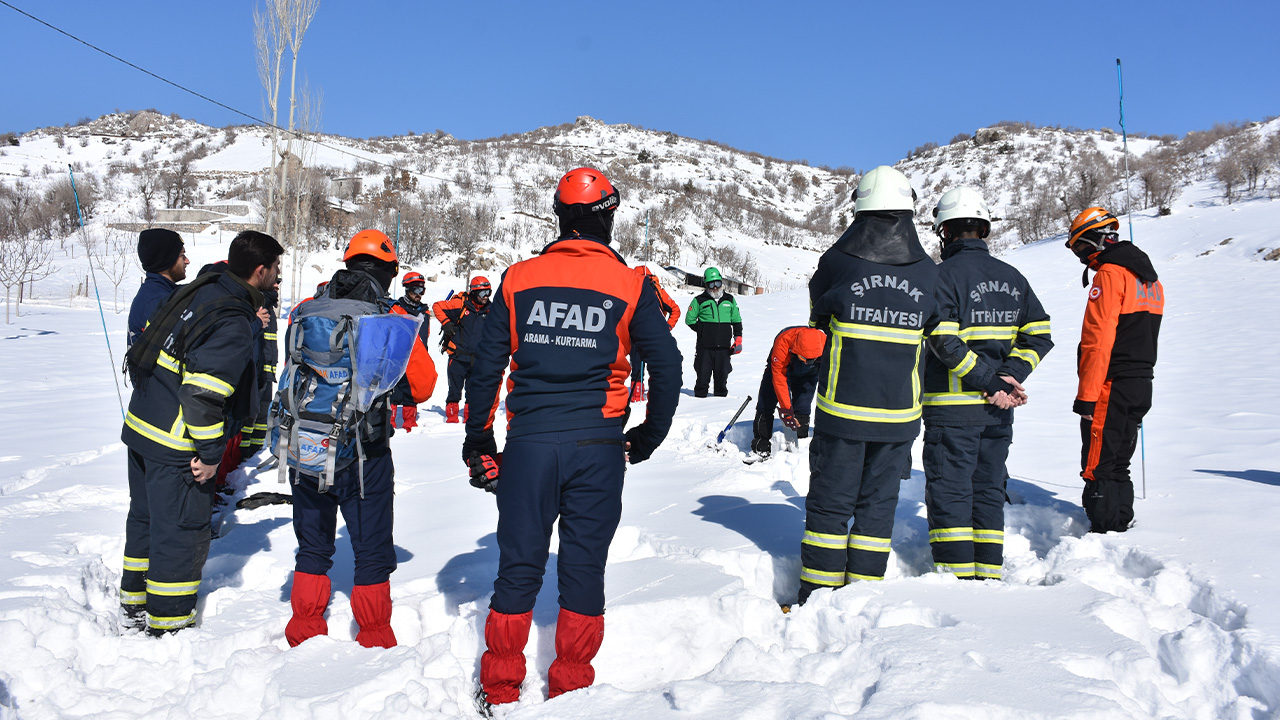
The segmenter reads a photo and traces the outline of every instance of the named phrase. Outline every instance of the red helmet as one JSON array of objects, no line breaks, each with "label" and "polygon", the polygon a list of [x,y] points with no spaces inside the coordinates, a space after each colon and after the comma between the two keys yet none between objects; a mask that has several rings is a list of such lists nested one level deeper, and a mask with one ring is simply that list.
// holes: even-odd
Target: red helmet
[{"label": "red helmet", "polygon": [[483,276],[475,276],[470,282],[468,288],[470,291],[485,290],[491,289],[491,286],[487,278]]},{"label": "red helmet", "polygon": [[386,234],[380,231],[372,229],[366,229],[358,232],[350,240],[343,257],[344,262],[360,255],[367,255],[386,262],[397,262],[397,256],[393,244]]},{"label": "red helmet", "polygon": [[619,193],[600,170],[584,167],[568,171],[559,181],[554,196],[554,212],[561,218],[581,217],[593,213],[616,210],[620,201]]},{"label": "red helmet", "polygon": [[425,277],[420,273],[411,271],[411,272],[406,273],[402,281],[402,285],[406,287],[410,285],[417,284],[425,285]]}]

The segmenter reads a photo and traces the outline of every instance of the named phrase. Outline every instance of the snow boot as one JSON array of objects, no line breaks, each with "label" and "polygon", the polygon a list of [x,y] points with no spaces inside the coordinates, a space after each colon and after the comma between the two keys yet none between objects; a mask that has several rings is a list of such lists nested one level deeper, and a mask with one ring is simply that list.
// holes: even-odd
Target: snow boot
[{"label": "snow boot", "polygon": [[413,428],[417,427],[417,416],[418,410],[416,406],[401,406],[401,410],[403,421],[402,427],[406,432],[410,432]]},{"label": "snow boot", "polygon": [[590,663],[600,649],[603,637],[604,622],[603,615],[595,616],[583,615],[561,608],[558,617],[555,643],[557,656],[549,670],[549,699],[561,694],[589,686],[594,682],[595,672]]},{"label": "snow boot", "polygon": [[480,681],[487,702],[493,706],[519,701],[521,685],[525,679],[526,663],[524,648],[528,639],[532,618],[532,611],[520,614],[506,614],[490,609],[485,626],[486,649],[481,658]]},{"label": "snow boot", "polygon": [[389,580],[375,585],[355,585],[351,597],[351,607],[359,628],[356,640],[362,646],[368,648],[376,647],[391,648],[398,644],[390,624],[392,605],[389,590]]},{"label": "snow boot", "polygon": [[325,575],[319,575],[295,571],[290,599],[293,615],[286,627],[285,634],[290,647],[295,647],[314,636],[327,635],[327,624],[324,615],[330,601],[331,591],[330,579]]},{"label": "snow boot", "polygon": [[632,383],[632,388],[630,400],[633,403],[643,402],[647,400],[647,395],[643,381],[638,380]]},{"label": "snow boot", "polygon": [[459,412],[458,403],[454,402],[455,403],[447,403],[445,409],[446,423],[459,423]]}]

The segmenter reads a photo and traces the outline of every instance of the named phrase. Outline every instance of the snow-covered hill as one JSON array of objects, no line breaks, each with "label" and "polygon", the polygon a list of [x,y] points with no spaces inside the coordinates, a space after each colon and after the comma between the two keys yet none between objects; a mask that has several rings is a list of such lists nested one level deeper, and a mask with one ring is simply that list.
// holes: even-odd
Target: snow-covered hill
[{"label": "snow-covered hill", "polygon": [[[1280,303],[1280,264],[1261,259],[1280,245],[1280,203],[1259,196],[1226,206],[1214,181],[1186,186],[1172,217],[1148,210],[1135,216],[1134,234],[1160,271],[1168,297],[1154,403],[1145,432],[1145,498],[1137,503],[1138,526],[1123,535],[1087,536],[1079,496],[1073,348],[1084,301],[1079,266],[1057,238],[1012,249],[1005,256],[1026,274],[1052,316],[1056,346],[1027,384],[1033,401],[1019,412],[1011,458],[1004,583],[964,583],[931,572],[919,464],[903,486],[888,579],[818,594],[787,616],[776,605],[795,596],[808,474],[807,439],[792,453],[779,424],[771,461],[743,466],[751,424],[740,420],[719,450],[708,447],[741,400],[756,390],[773,334],[807,317],[807,296],[799,288],[742,299],[747,350],[735,360],[728,399],[682,397],[674,430],[650,461],[629,470],[622,526],[609,552],[607,628],[593,688],[545,701],[556,614],[554,581],[539,596],[524,699],[510,718],[1268,718],[1280,716],[1280,584],[1271,550],[1280,544],[1279,381],[1270,361],[1280,330],[1267,313]],[[352,557],[340,532],[328,636],[289,650],[283,636],[295,543],[286,506],[230,512],[212,549],[201,590],[199,627],[162,640],[115,634],[127,493],[116,390],[98,313],[68,292],[84,279],[83,258],[66,253],[38,296],[0,337],[0,591],[0,718],[274,718],[475,717],[471,702],[497,556],[493,498],[468,486],[458,455],[462,430],[442,423],[443,382],[425,409],[425,427],[395,438],[398,568],[392,579],[396,650],[365,650],[356,645],[349,603]],[[234,475],[240,494],[289,489],[251,470]],[[221,258],[226,246],[203,236],[188,244],[196,265]],[[587,144],[605,130],[588,123],[554,135]],[[124,316],[107,314],[106,327],[117,354],[124,340]],[[202,160],[236,168],[230,153],[252,134],[243,130],[232,145]],[[306,281],[334,269],[332,254],[316,253]],[[676,327],[690,379],[693,334]],[[18,150],[35,153],[54,140],[24,138]],[[678,141],[658,169],[680,165]],[[753,252],[790,250],[754,241]]]}]

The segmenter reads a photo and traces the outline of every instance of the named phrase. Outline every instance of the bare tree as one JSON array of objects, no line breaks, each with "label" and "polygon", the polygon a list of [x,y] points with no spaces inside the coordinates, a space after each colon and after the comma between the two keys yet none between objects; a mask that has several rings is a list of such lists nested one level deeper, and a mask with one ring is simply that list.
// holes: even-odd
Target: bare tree
[{"label": "bare tree", "polygon": [[303,38],[318,8],[319,0],[277,0],[278,19],[280,29],[286,36],[291,55],[291,67],[288,132],[285,153],[282,158],[279,177],[279,187],[284,188],[289,170],[290,160],[294,155],[294,142],[295,116],[298,105],[296,94],[298,57]]},{"label": "bare tree", "polygon": [[1224,186],[1224,198],[1229,205],[1239,196],[1240,187],[1245,181],[1245,170],[1236,152],[1229,150],[1219,159],[1214,171],[1215,178]]},{"label": "bare tree", "polygon": [[267,200],[265,209],[267,234],[272,234],[274,219],[274,169],[278,151],[278,104],[282,58],[287,44],[287,36],[283,26],[284,8],[289,0],[264,0],[265,11],[255,6],[253,14],[254,22],[255,53],[259,78],[264,90],[264,97],[271,123],[271,157],[266,174],[266,186]]},{"label": "bare tree", "polygon": [[6,325],[11,322],[10,312],[12,295],[15,287],[18,291],[16,312],[20,317],[20,307],[23,297],[23,283],[33,283],[52,274],[56,269],[51,260],[54,249],[52,241],[35,234],[29,233],[25,235],[0,241],[0,284],[6,288]]},{"label": "bare tree", "polygon": [[140,269],[137,262],[136,246],[130,234],[122,230],[105,225],[100,237],[87,231],[80,232],[80,241],[90,261],[113,285],[113,308],[118,315],[123,309],[119,297],[119,285],[135,270]]}]

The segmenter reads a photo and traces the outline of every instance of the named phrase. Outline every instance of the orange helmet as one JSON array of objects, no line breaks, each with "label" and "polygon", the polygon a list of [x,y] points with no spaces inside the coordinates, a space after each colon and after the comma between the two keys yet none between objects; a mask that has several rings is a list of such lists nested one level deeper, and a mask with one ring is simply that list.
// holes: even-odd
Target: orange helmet
[{"label": "orange helmet", "polygon": [[580,167],[566,173],[559,181],[554,196],[554,210],[558,217],[565,218],[581,217],[593,213],[616,210],[620,201],[619,193],[611,184],[601,171],[585,167]]},{"label": "orange helmet", "polygon": [[[1091,230],[1109,229],[1115,232],[1119,227],[1119,221],[1115,216],[1103,208],[1094,206],[1086,209],[1077,215],[1071,224],[1066,246],[1070,248],[1074,243]],[[1104,241],[1091,238],[1084,238],[1100,250],[1104,246]],[[1113,238],[1110,242],[1116,242]]]},{"label": "orange helmet", "polygon": [[470,291],[483,290],[487,290],[491,289],[490,283],[486,277],[482,276],[476,276],[471,280],[468,288]]},{"label": "orange helmet", "polygon": [[348,261],[359,255],[367,255],[382,261],[394,263],[398,260],[393,244],[386,234],[380,231],[372,229],[366,229],[358,232],[350,240],[342,261]]},{"label": "orange helmet", "polygon": [[411,271],[407,273],[402,280],[402,285],[406,287],[413,284],[420,284],[425,285],[425,277],[420,273]]}]

